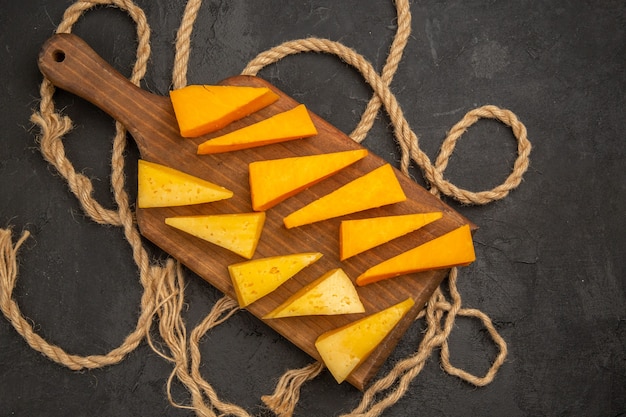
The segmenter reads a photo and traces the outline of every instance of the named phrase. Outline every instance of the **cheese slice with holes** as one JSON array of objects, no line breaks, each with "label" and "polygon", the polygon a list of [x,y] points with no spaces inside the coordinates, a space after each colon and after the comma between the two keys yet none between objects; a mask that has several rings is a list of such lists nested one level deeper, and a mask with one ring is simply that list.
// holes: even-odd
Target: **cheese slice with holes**
[{"label": "cheese slice with holes", "polygon": [[275,309],[262,318],[267,319],[311,315],[331,315],[361,313],[366,311],[351,280],[340,267],[329,271],[311,283],[303,287]]},{"label": "cheese slice with holes", "polygon": [[244,307],[272,292],[303,269],[320,259],[323,254],[315,252],[308,253],[300,253],[257,259],[229,265],[228,269],[236,295],[240,307]]},{"label": "cheese slice with holes", "polygon": [[279,96],[267,87],[207,85],[190,85],[182,88],[170,91],[170,97],[182,137],[196,137],[219,130],[231,123],[255,112],[278,100]]},{"label": "cheese slice with holes", "polygon": [[249,259],[253,256],[262,232],[265,219],[265,212],[253,212],[251,213],[243,213],[208,215],[182,216],[170,217],[165,219],[166,224],[194,236],[229,250],[245,258]]},{"label": "cheese slice with holes", "polygon": [[404,301],[352,323],[324,333],[317,338],[315,346],[325,365],[339,384],[343,382],[359,365],[365,361],[374,350],[387,336],[413,306],[414,302],[411,297]]},{"label": "cheese slice with holes", "polygon": [[138,164],[138,189],[137,202],[138,208],[148,208],[190,205],[217,201],[232,197],[233,192],[223,187],[175,169],[159,164],[139,159]]}]

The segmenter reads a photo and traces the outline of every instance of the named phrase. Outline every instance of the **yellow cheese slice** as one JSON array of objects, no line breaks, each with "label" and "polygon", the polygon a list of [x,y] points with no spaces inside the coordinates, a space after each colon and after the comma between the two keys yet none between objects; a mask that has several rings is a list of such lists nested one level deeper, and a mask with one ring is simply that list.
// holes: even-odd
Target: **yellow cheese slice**
[{"label": "yellow cheese slice", "polygon": [[244,307],[270,293],[296,274],[303,269],[318,260],[323,254],[315,252],[301,253],[257,259],[229,265],[228,268],[240,307]]},{"label": "yellow cheese slice", "polygon": [[253,209],[257,211],[266,210],[305,189],[331,176],[342,169],[365,157],[369,151],[365,149],[353,150],[326,154],[322,154],[252,162],[249,166],[249,178]]},{"label": "yellow cheese slice", "polygon": [[234,193],[225,188],[178,170],[159,164],[139,159],[138,164],[138,189],[137,202],[138,208],[145,208],[178,206],[205,203],[231,198]]},{"label": "yellow cheese slice", "polygon": [[385,279],[401,275],[429,270],[450,268],[456,266],[468,265],[475,260],[475,254],[471,231],[468,225],[464,225],[454,230],[403,253],[380,263],[370,268],[357,278],[356,283],[361,286]]},{"label": "yellow cheese slice", "polygon": [[367,250],[385,243],[416,230],[442,217],[442,212],[433,212],[429,213],[419,213],[371,218],[354,220],[346,220],[341,222],[340,229],[340,260],[344,260]]},{"label": "yellow cheese slice", "polygon": [[265,218],[265,212],[255,212],[251,213],[244,213],[209,215],[183,216],[170,217],[165,219],[166,224],[231,251],[245,258],[249,259],[253,256],[260,238]]},{"label": "yellow cheese slice", "polygon": [[409,298],[404,301],[345,326],[326,332],[317,338],[315,346],[326,366],[338,383],[343,382],[372,352],[386,337],[410,309],[414,304],[413,299]]},{"label": "yellow cheese slice", "polygon": [[342,314],[361,313],[365,311],[355,287],[350,279],[341,268],[337,268],[326,273],[319,278],[302,288],[290,297],[283,303],[262,318],[266,319],[310,315],[333,315]]},{"label": "yellow cheese slice", "polygon": [[311,119],[307,109],[304,105],[299,105],[294,108],[221,136],[206,141],[198,146],[197,154],[210,154],[228,152],[262,146],[297,139],[304,138],[316,135],[317,131]]},{"label": "yellow cheese slice", "polygon": [[406,196],[390,164],[385,164],[354,180],[332,192],[314,201],[284,218],[284,224],[287,228],[291,228],[365,210],[399,202],[406,200]]},{"label": "yellow cheese slice", "polygon": [[279,96],[268,88],[264,87],[205,85],[191,85],[178,89],[170,91],[170,97],[182,137],[196,137],[219,130],[234,121],[240,119],[261,109],[278,100]]}]

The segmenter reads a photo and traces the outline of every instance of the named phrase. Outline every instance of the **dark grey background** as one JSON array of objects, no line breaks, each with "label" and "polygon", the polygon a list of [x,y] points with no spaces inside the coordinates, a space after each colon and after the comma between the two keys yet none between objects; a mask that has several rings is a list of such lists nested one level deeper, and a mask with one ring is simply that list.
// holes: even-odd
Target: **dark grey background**
[{"label": "dark grey background", "polygon": [[[481,227],[475,236],[478,261],[461,271],[459,284],[464,306],[478,308],[490,315],[509,347],[509,357],[492,384],[479,389],[443,372],[434,354],[405,397],[384,414],[390,416],[620,416],[626,414],[625,175],[626,2],[620,1],[431,1],[412,1],[413,33],[392,87],[424,150],[434,159],[446,132],[471,108],[489,103],[513,110],[525,124],[534,147],[529,170],[519,188],[503,201],[479,208],[451,204]],[[101,354],[117,346],[135,326],[141,290],[129,248],[118,228],[97,226],[85,217],[65,183],[41,157],[28,116],[37,105],[40,76],[36,64],[38,50],[60,21],[68,1],[0,1],[0,65],[1,71],[0,227],[12,225],[16,236],[25,228],[33,234],[20,253],[20,272],[15,298],[40,335],[75,354]],[[240,72],[257,53],[284,41],[308,36],[327,37],[352,47],[381,69],[395,31],[395,12],[392,1],[204,1],[193,35],[188,83],[212,83]],[[143,344],[121,364],[98,370],[74,372],[57,365],[30,349],[5,319],[0,320],[0,416],[183,416],[191,413],[170,407],[165,396],[165,383],[171,367]],[[203,373],[224,400],[244,405],[251,413],[270,415],[261,405],[260,396],[271,393],[284,370],[309,364],[310,359],[245,311],[239,313],[208,335],[203,342]],[[261,75],[347,133],[355,126],[371,92],[358,73],[332,56],[309,54],[290,57],[262,71]],[[509,129],[497,122],[481,121],[464,134],[445,174],[453,182],[476,191],[496,186],[508,175],[515,157],[515,142]],[[76,169],[93,178],[96,198],[110,208],[109,161],[114,122],[99,110],[73,96],[58,92],[56,105],[74,120],[75,128],[63,141]],[[130,19],[117,9],[99,8],[82,17],[74,30],[123,73],[129,75],[135,51],[135,29]],[[152,54],[143,88],[166,95],[171,83],[174,38],[185,3],[140,0],[152,29]],[[353,409],[361,394],[348,384],[338,386],[326,372],[304,387],[296,416],[332,416]],[[477,374],[485,373],[495,352],[484,329],[474,320],[459,319],[451,338],[452,363]],[[190,326],[199,321],[221,294],[188,272],[186,319]],[[382,112],[364,145],[397,165],[399,157],[386,114]],[[412,352],[420,341],[424,323],[416,322],[383,369]],[[136,148],[128,149],[128,191],[134,196]],[[176,385],[173,393],[180,402],[188,399],[183,387]],[[411,173],[423,184],[420,172],[414,167]]]}]

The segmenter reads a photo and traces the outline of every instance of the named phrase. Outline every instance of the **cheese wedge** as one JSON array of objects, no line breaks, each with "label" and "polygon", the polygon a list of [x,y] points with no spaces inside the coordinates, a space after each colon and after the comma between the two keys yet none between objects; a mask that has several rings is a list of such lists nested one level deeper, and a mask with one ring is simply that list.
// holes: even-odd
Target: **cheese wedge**
[{"label": "cheese wedge", "polygon": [[338,383],[342,382],[364,361],[395,327],[414,304],[413,298],[409,298],[404,301],[345,326],[324,333],[317,338],[315,346],[324,363]]},{"label": "cheese wedge", "polygon": [[403,201],[407,199],[390,164],[386,164],[379,167],[292,213],[283,219],[285,225],[288,229],[344,215]]},{"label": "cheese wedge", "polygon": [[252,162],[249,166],[249,179],[253,209],[257,211],[267,210],[286,199],[315,184],[331,176],[344,168],[365,157],[369,152],[365,149],[354,150],[332,153]]},{"label": "cheese wedge", "polygon": [[353,220],[346,220],[341,222],[340,229],[340,260],[344,260],[374,247],[381,245],[394,239],[414,231],[442,217],[442,212],[433,212],[429,213],[420,213]]},{"label": "cheese wedge", "polygon": [[341,268],[336,268],[326,273],[319,278],[302,288],[290,297],[283,303],[262,318],[266,319],[310,315],[330,315],[360,313],[365,311],[355,287],[350,279]]},{"label": "cheese wedge", "polygon": [[304,138],[316,135],[317,131],[311,119],[307,109],[304,105],[300,105],[290,110],[280,113],[256,123],[247,126],[224,135],[206,141],[198,146],[197,154],[211,154],[227,152],[262,146],[297,139]]},{"label": "cheese wedge", "polygon": [[403,253],[380,263],[370,268],[358,277],[356,281],[360,286],[401,275],[429,270],[450,268],[456,266],[468,265],[475,260],[475,254],[471,231],[468,225],[464,225],[454,230]]},{"label": "cheese wedge", "polygon": [[190,85],[170,92],[170,97],[182,137],[196,137],[219,130],[234,121],[240,119],[261,109],[278,100],[279,96],[267,87],[199,85]]},{"label": "cheese wedge", "polygon": [[310,253],[301,253],[257,259],[229,265],[228,269],[240,307],[244,307],[272,292],[286,281],[303,269],[318,260],[323,255],[320,253],[312,252]]},{"label": "cheese wedge", "polygon": [[138,208],[148,208],[190,205],[217,201],[232,197],[233,192],[225,188],[191,175],[169,167],[139,159],[138,164],[138,189],[137,202]]},{"label": "cheese wedge", "polygon": [[197,237],[229,250],[245,258],[249,259],[253,256],[260,238],[265,218],[265,212],[254,212],[252,213],[245,213],[170,217],[165,219],[166,224]]}]

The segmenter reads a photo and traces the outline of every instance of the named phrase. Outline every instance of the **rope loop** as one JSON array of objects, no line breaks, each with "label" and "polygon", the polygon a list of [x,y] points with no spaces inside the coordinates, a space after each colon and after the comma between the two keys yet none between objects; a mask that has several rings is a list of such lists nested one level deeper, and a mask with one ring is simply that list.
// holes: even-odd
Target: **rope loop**
[{"label": "rope loop", "polygon": [[[529,157],[532,147],[527,137],[527,130],[514,113],[508,110],[491,105],[487,105],[469,111],[462,119],[454,125],[443,142],[434,165],[436,174],[433,179],[435,185],[431,191],[437,196],[440,192],[453,197],[460,202],[467,204],[483,205],[506,197],[510,191],[519,186],[525,173],[529,166]],[[460,188],[443,178],[443,173],[447,166],[457,142],[466,131],[480,119],[495,119],[510,127],[517,142],[517,157],[514,163],[512,171],[503,183],[488,191],[472,192]]]}]

